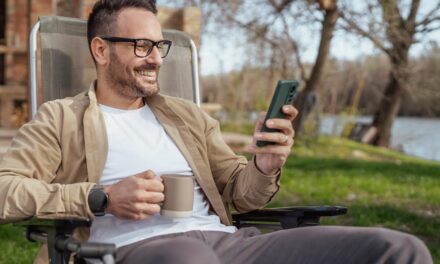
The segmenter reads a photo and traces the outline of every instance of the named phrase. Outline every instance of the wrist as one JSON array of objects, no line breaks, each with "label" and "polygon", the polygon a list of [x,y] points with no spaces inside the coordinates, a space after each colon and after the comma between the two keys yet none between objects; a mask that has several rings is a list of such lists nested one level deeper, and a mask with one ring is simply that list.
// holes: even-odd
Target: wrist
[{"label": "wrist", "polygon": [[258,161],[259,159],[257,154],[254,158],[254,164],[257,170],[263,174],[268,176],[277,174],[279,172],[280,168],[270,169],[266,168],[265,166],[261,166],[261,164],[262,162],[259,163]]},{"label": "wrist", "polygon": [[110,210],[111,204],[110,200],[111,194],[110,196],[111,185],[104,185],[103,188],[104,191],[107,195],[107,205],[105,209],[105,213],[111,213]]}]

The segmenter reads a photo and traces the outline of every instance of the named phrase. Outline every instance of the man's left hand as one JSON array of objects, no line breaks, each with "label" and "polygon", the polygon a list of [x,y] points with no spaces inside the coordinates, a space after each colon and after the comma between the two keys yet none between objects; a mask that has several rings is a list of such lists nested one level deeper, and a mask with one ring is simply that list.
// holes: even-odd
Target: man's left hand
[{"label": "man's left hand", "polygon": [[[251,152],[255,154],[257,168],[263,173],[267,175],[271,175],[277,172],[285,163],[291,151],[294,141],[295,132],[292,126],[292,122],[296,116],[298,112],[292,105],[286,105],[281,109],[286,115],[286,119],[270,119],[266,121],[266,127],[281,130],[278,132],[260,132],[266,115],[266,113],[262,112],[257,122],[253,138],[253,143],[250,149]],[[255,142],[260,140],[273,142],[274,144],[263,146],[265,147],[257,147]]]}]

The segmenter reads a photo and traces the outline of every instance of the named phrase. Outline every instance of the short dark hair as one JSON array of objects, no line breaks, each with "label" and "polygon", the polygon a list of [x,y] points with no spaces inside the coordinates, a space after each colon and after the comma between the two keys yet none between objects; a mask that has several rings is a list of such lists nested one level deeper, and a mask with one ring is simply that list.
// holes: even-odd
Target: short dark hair
[{"label": "short dark hair", "polygon": [[94,5],[92,11],[89,16],[87,26],[87,35],[89,48],[92,55],[93,60],[95,60],[91,51],[91,42],[96,36],[109,35],[113,33],[112,29],[114,29],[114,24],[117,18],[118,12],[123,9],[132,7],[144,9],[153,13],[157,15],[156,0],[98,0]]}]

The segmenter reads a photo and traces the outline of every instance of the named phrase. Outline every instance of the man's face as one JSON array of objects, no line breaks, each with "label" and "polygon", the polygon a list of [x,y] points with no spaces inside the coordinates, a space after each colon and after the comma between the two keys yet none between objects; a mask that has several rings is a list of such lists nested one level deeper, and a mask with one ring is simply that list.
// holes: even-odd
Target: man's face
[{"label": "man's face", "polygon": [[[110,47],[110,61],[107,68],[106,77],[112,89],[114,89],[122,96],[130,98],[147,97],[159,92],[158,77],[160,67],[162,63],[162,59],[158,50],[155,46],[152,51],[147,57],[143,58],[136,57],[134,53],[134,45],[131,43],[109,43]],[[128,8],[121,11],[118,16],[116,29],[113,32],[113,37],[135,38],[144,38],[156,41],[163,39],[160,23],[154,14],[146,10],[133,8]]]}]

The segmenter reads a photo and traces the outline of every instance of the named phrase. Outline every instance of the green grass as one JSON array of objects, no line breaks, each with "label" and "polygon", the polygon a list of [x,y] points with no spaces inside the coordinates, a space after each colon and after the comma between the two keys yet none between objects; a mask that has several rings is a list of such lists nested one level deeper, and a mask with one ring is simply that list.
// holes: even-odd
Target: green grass
[{"label": "green grass", "polygon": [[323,137],[312,142],[297,144],[283,171],[281,190],[270,206],[288,206],[293,204],[302,205],[335,204],[348,206],[349,210],[347,215],[324,219],[323,224],[362,226],[377,226],[391,228],[413,234],[425,241],[430,249],[436,263],[440,263],[440,163],[423,160],[408,156],[398,152],[364,145],[343,139]]},{"label": "green grass", "polygon": [[38,248],[38,244],[29,242],[24,238],[23,229],[15,226],[9,225],[0,225],[0,264],[25,264],[32,263],[34,258],[37,254]]},{"label": "green grass", "polygon": [[[348,215],[322,219],[324,224],[362,226],[377,226],[390,228],[414,234],[426,242],[434,258],[435,263],[440,264],[440,163],[428,161],[408,156],[401,153],[386,149],[369,146],[338,138],[323,137],[303,139],[295,144],[294,150],[283,171],[282,182],[282,188],[270,206],[335,204],[348,206],[349,210]],[[0,263],[31,263],[37,251],[37,244],[25,242],[21,229],[10,225],[0,226]],[[248,134],[254,129],[249,125],[239,128]],[[237,127],[223,125],[224,129]]]}]

